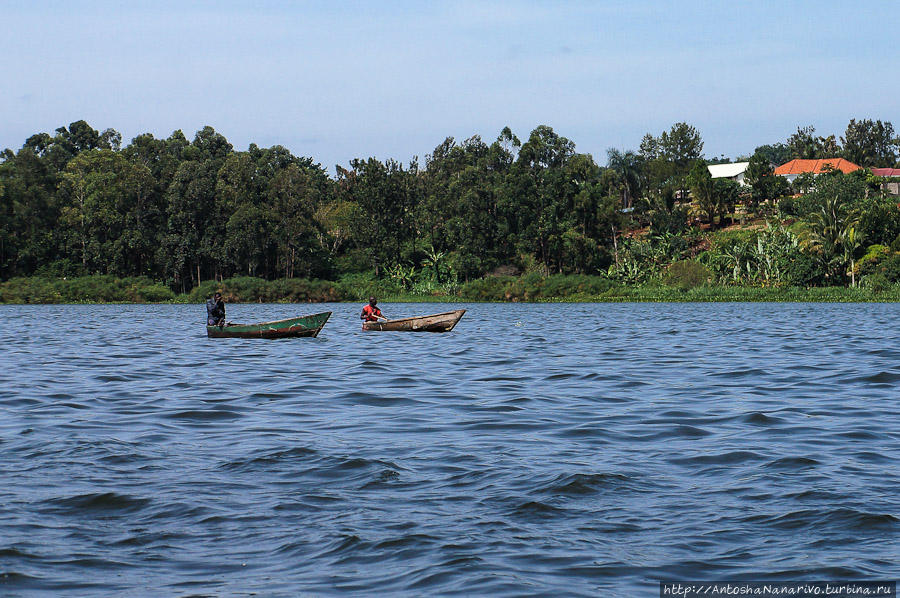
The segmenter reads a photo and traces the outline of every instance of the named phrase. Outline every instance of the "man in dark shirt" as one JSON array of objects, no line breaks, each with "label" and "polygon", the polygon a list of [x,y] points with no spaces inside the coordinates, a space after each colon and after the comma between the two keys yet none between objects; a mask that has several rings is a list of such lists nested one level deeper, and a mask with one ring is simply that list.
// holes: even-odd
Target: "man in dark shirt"
[{"label": "man in dark shirt", "polygon": [[207,300],[208,322],[208,326],[223,326],[225,322],[225,306],[220,292],[216,292],[213,297]]}]

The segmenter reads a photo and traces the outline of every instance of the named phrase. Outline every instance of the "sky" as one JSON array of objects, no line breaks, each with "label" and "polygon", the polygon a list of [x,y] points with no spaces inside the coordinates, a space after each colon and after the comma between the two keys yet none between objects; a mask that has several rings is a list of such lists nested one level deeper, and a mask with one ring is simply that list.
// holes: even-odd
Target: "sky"
[{"label": "sky", "polygon": [[800,126],[813,125],[818,135],[842,135],[851,117],[889,120],[900,130],[900,79],[896,71],[900,46],[900,9],[894,1],[618,1],[303,2],[166,1],[0,1],[0,148],[19,149],[28,137],[83,119],[100,131],[110,127],[122,133],[123,145],[143,132],[164,138],[180,128],[190,140],[205,124],[213,127],[239,149],[280,145],[331,170],[358,157],[420,161],[449,135],[460,141],[477,134],[489,143],[508,125],[523,142],[537,125],[548,125],[604,165],[608,148],[636,149],[645,133],[659,134],[677,122],[688,122],[701,132],[706,157],[748,155],[759,145],[783,141]]}]

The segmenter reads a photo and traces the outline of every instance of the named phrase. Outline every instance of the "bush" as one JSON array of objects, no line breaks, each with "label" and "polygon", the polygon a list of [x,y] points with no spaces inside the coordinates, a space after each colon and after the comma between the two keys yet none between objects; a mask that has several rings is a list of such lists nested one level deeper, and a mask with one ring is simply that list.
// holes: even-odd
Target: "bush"
[{"label": "bush", "polygon": [[538,291],[540,297],[557,297],[589,296],[602,294],[617,285],[605,277],[581,275],[556,275],[545,278]]},{"label": "bush", "polygon": [[334,282],[304,279],[281,279],[270,282],[260,278],[250,277],[236,277],[219,282],[215,281],[207,281],[192,290],[189,295],[189,301],[196,303],[204,302],[217,291],[221,292],[225,301],[229,303],[268,302],[329,302],[350,299],[342,286]]},{"label": "bush", "polygon": [[65,302],[121,302],[128,301],[127,290],[124,281],[105,275],[97,275],[95,276],[85,276],[72,279],[56,281]]},{"label": "bush", "polygon": [[778,201],[777,207],[779,216],[782,218],[789,218],[798,216],[794,198],[790,197],[784,197]]},{"label": "bush", "polygon": [[895,283],[900,282],[900,254],[894,254],[883,261],[877,268],[876,273],[882,275],[885,279],[891,283]]},{"label": "bush", "polygon": [[139,302],[158,303],[170,302],[175,300],[176,296],[172,290],[166,286],[160,283],[155,283],[135,290],[135,301]]},{"label": "bush", "polygon": [[0,284],[0,303],[14,303],[18,304],[41,303],[62,303],[64,299],[53,281],[43,278],[14,278]]},{"label": "bush", "polygon": [[861,202],[859,222],[857,228],[859,233],[867,242],[886,245],[890,244],[900,236],[900,211],[894,201],[880,198],[871,198]]},{"label": "bush", "polygon": [[155,282],[146,277],[136,277],[132,278],[122,279],[121,284],[127,301],[137,303],[152,303],[169,302],[175,300],[175,293],[163,284]]},{"label": "bush", "polygon": [[860,275],[866,275],[874,272],[880,262],[890,255],[890,249],[882,245],[872,245],[868,247],[866,254],[856,262]]},{"label": "bush", "polygon": [[268,301],[301,302],[334,302],[349,299],[342,287],[332,281],[300,279],[280,279],[269,283],[267,297]]},{"label": "bush", "polygon": [[166,286],[144,277],[120,279],[110,276],[81,276],[73,279],[62,278],[54,279],[38,277],[13,279],[0,285],[0,303],[71,303],[94,302],[130,302],[134,303],[153,302],[168,302],[176,299],[175,294]]},{"label": "bush", "polygon": [[802,287],[818,286],[822,285],[825,279],[826,272],[820,261],[813,256],[803,252],[799,252],[793,259],[786,263],[785,281],[788,285]]},{"label": "bush", "polygon": [[675,207],[671,211],[663,210],[657,210],[650,212],[649,216],[650,222],[650,234],[653,236],[661,235],[667,233],[678,234],[688,230],[688,213],[686,209],[682,207]]},{"label": "bush", "polygon": [[203,303],[217,291],[221,290],[222,283],[214,280],[208,280],[201,283],[190,291],[187,296],[190,303]]},{"label": "bush", "polygon": [[511,276],[493,276],[471,281],[462,285],[459,292],[461,297],[474,301],[496,301],[503,300],[506,288],[516,279]]},{"label": "bush", "polygon": [[366,300],[372,296],[379,298],[394,295],[399,295],[403,293],[403,288],[390,280],[376,278],[373,272],[367,272],[365,273],[348,274],[341,277],[337,285],[340,290],[341,296],[346,300]]},{"label": "bush", "polygon": [[489,277],[469,282],[460,288],[460,296],[466,299],[476,301],[524,301],[560,298],[588,298],[605,294],[620,287],[606,277],[582,275],[555,275],[544,277],[537,273],[532,273],[521,277]]},{"label": "bush", "polygon": [[874,273],[861,278],[860,286],[869,290],[875,293],[881,293],[891,288],[892,284],[882,273]]},{"label": "bush", "polygon": [[663,277],[663,283],[667,285],[683,289],[689,289],[701,286],[707,284],[711,277],[710,271],[700,263],[694,260],[683,260],[672,263],[667,269]]}]

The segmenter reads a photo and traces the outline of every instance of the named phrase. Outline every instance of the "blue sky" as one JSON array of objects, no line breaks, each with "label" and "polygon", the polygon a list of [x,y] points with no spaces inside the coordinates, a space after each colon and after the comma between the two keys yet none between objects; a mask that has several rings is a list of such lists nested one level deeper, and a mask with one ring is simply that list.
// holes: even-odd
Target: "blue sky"
[{"label": "blue sky", "polygon": [[189,138],[204,125],[212,125],[238,149],[279,144],[332,168],[355,157],[422,158],[447,136],[463,139],[477,133],[490,142],[508,124],[523,141],[535,126],[546,123],[604,164],[607,148],[636,149],[644,132],[658,134],[679,120],[691,123],[702,132],[706,156],[747,154],[758,145],[785,140],[799,125],[815,125],[818,134],[842,134],[850,117],[889,120],[900,130],[900,81],[896,73],[900,12],[895,2],[564,2],[164,2],[9,2],[0,0],[4,32],[0,38],[0,147],[19,148],[27,137],[83,118],[97,129],[115,128],[126,142],[144,131],[162,138],[181,128]]}]

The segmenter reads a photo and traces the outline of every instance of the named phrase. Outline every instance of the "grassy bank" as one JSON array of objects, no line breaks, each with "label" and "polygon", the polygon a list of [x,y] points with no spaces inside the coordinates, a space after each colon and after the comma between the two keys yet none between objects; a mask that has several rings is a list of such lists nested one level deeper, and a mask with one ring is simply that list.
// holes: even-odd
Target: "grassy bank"
[{"label": "grassy bank", "polygon": [[205,282],[187,294],[177,294],[165,285],[146,278],[119,279],[107,276],[95,276],[72,278],[18,278],[0,283],[0,303],[11,304],[95,303],[200,303],[217,290],[231,303],[272,302],[292,303],[362,301],[373,294],[383,302],[733,302],[900,302],[900,285],[875,289],[836,287],[762,287],[701,285],[692,287],[657,285],[626,285],[597,276],[527,276],[520,277],[491,277],[448,288],[406,289],[388,280],[378,280],[368,276],[353,276],[337,281],[286,279],[271,281],[247,277]]}]

